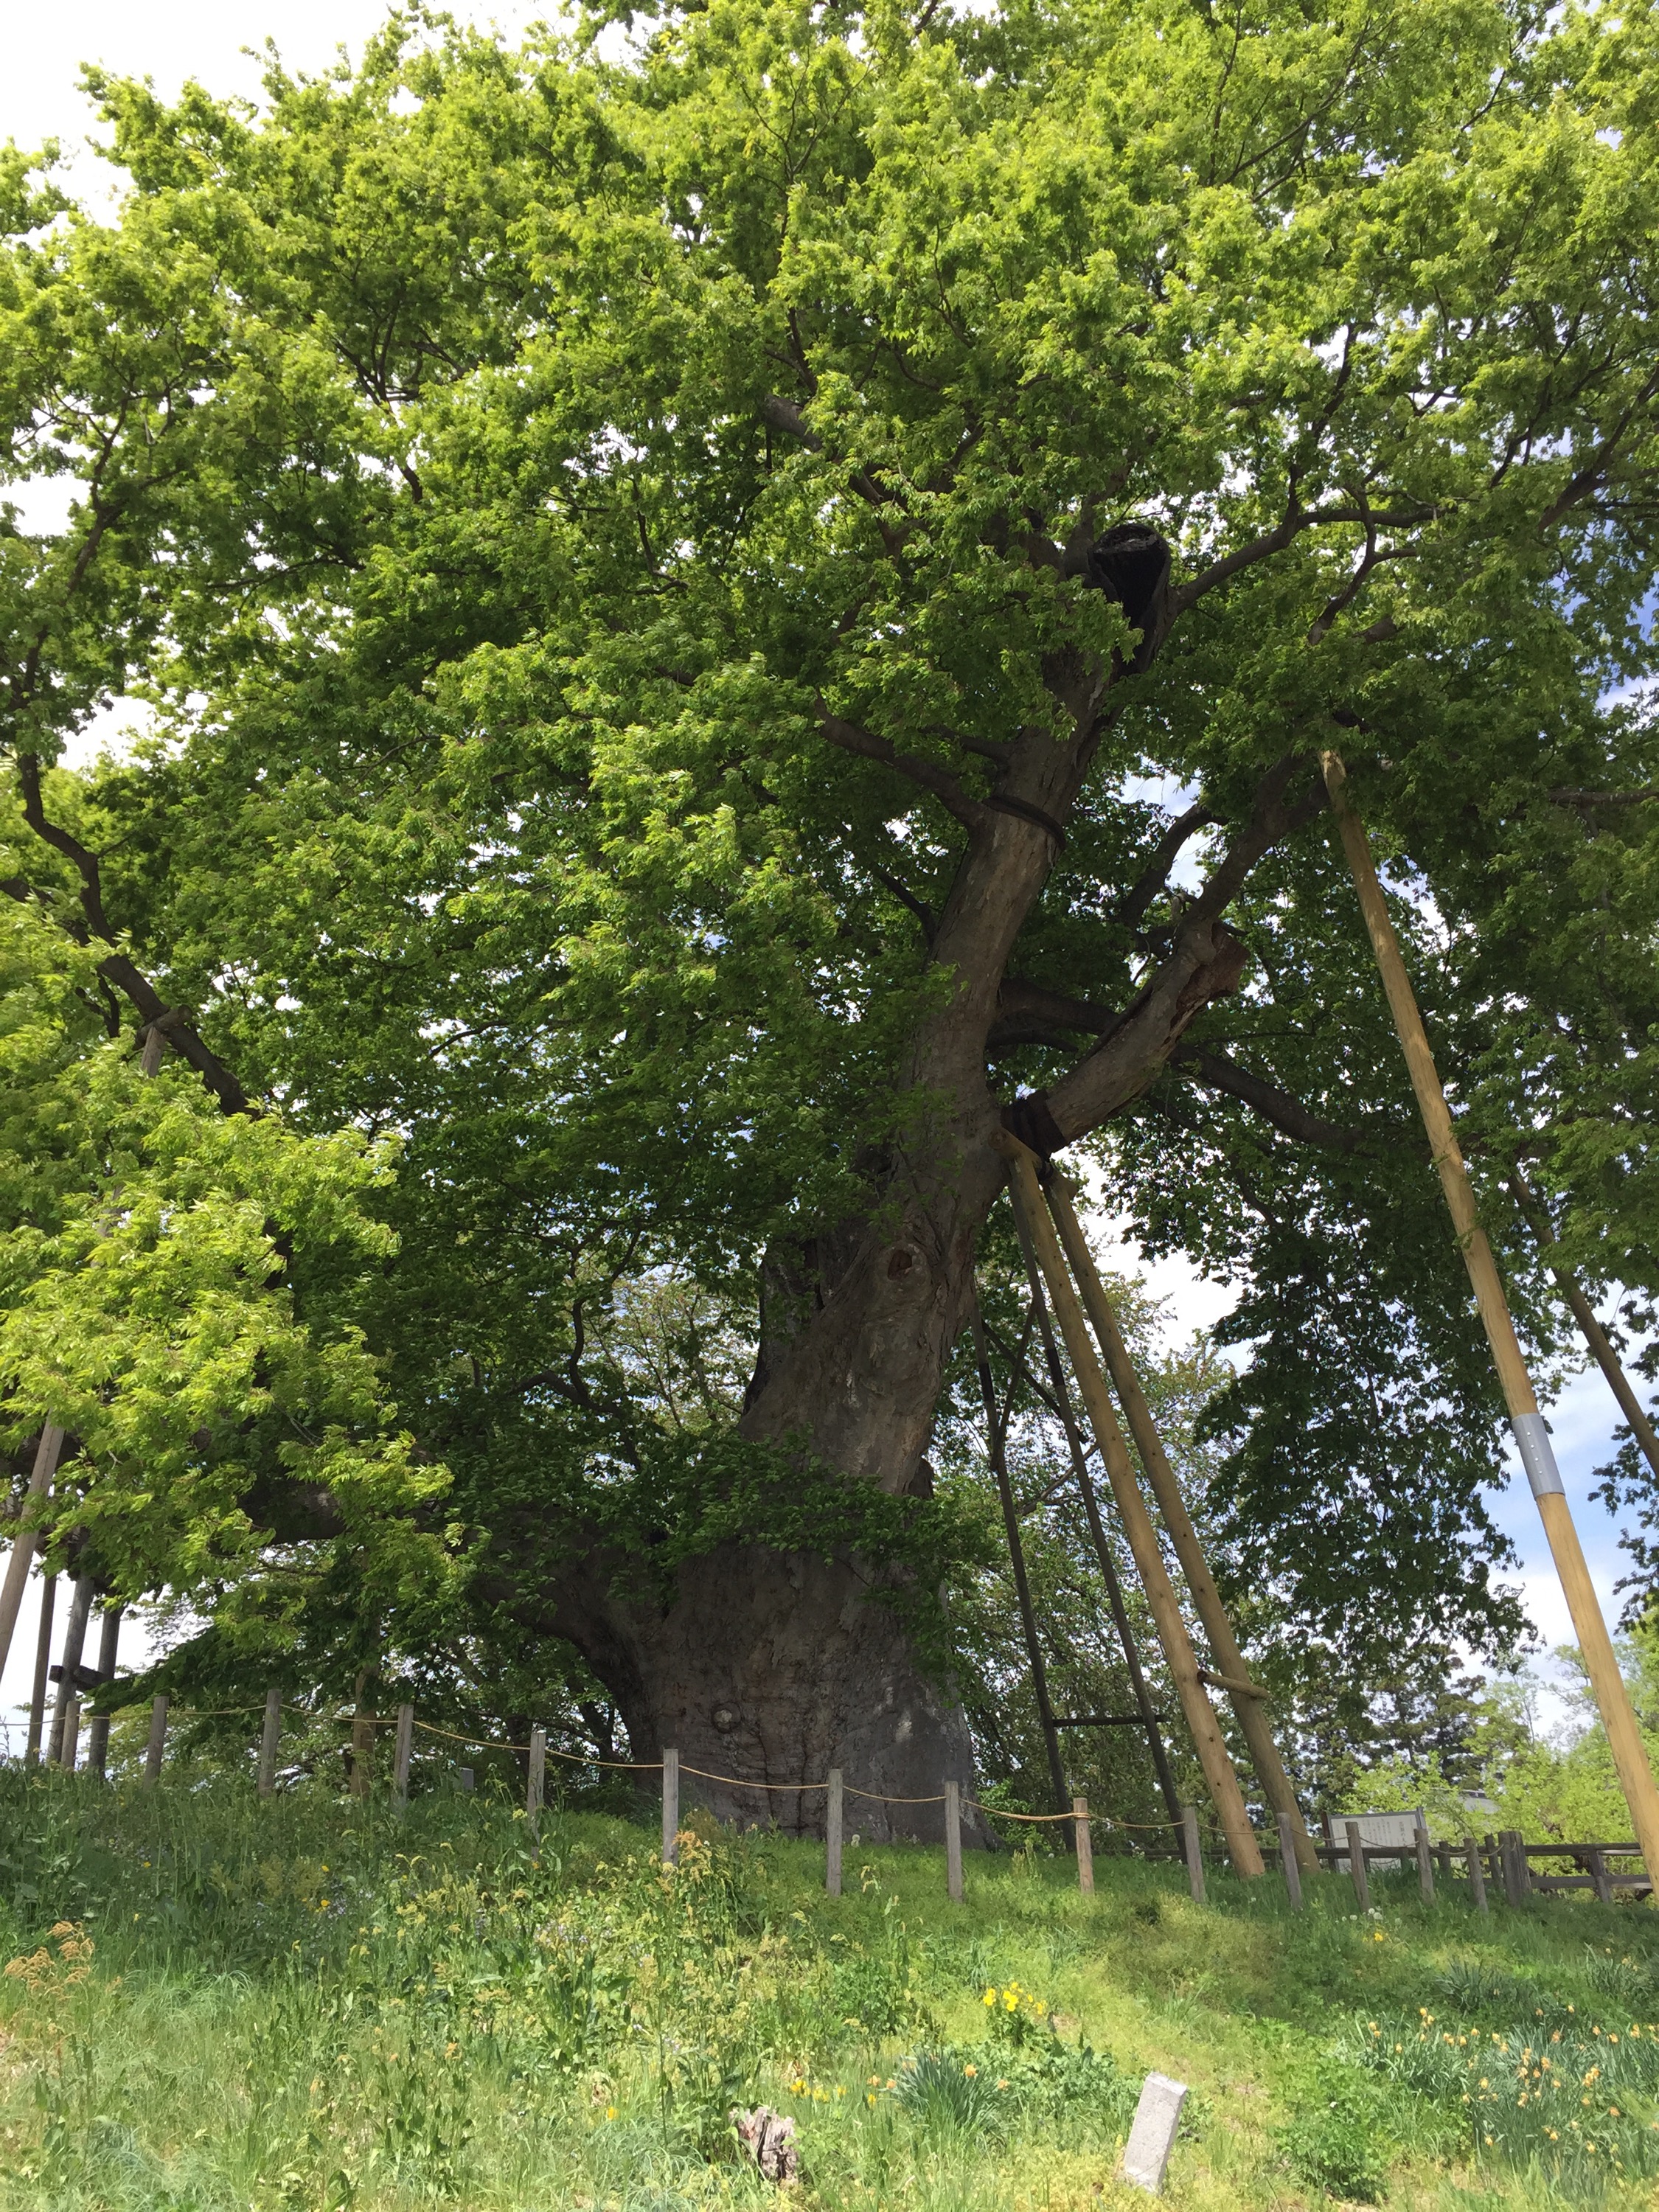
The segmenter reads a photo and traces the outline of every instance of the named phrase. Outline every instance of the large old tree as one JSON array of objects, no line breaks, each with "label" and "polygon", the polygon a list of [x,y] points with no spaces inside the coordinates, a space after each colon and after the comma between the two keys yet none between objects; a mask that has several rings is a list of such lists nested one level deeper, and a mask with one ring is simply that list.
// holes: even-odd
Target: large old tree
[{"label": "large old tree", "polygon": [[[395,25],[354,75],[269,82],[261,111],[94,78],[130,188],[106,222],[65,209],[21,159],[8,170],[0,377],[22,512],[0,545],[0,732],[10,764],[6,886],[33,946],[31,1082],[0,1364],[14,1437],[67,1407],[82,1453],[59,1519],[89,1529],[112,1588],[193,1593],[237,1650],[274,1620],[299,1659],[575,1650],[641,1748],[744,1778],[821,1773],[917,1796],[969,1757],[930,1598],[950,1553],[927,1456],[1000,1177],[1000,1123],[1046,1154],[1088,1142],[1146,1237],[1237,1276],[1252,1357],[1221,1408],[1231,1449],[1216,1497],[1246,1603],[1480,1634],[1500,1612],[1478,1491],[1494,1467],[1488,1386],[1323,808],[1317,755],[1336,745],[1391,864],[1426,1004],[1491,1193],[1520,1152],[1594,1275],[1647,1285],[1656,888],[1645,674],[1659,383],[1650,267],[1659,60],[1652,14],[1469,0],[1305,5],[1080,0],[963,13],[719,3],[517,53],[449,29]],[[155,735],[89,775],[56,768],[63,744],[120,694],[149,701]],[[174,1324],[158,1281],[236,1339],[240,1366]],[[165,1271],[210,1193],[232,1231]],[[141,1030],[171,1048],[152,1097],[131,1059]],[[301,1352],[264,1346],[276,1305]]]}]

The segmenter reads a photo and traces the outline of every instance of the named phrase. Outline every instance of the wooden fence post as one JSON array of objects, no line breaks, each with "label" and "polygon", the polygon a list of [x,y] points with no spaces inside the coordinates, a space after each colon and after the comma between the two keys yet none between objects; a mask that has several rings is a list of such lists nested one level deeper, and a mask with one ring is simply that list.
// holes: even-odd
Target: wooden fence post
[{"label": "wooden fence post", "polygon": [[532,1835],[538,1835],[544,1807],[546,1753],[546,1731],[542,1725],[532,1727],[529,1747],[526,1802],[527,1823]]},{"label": "wooden fence post", "polygon": [[257,1793],[261,1799],[269,1799],[274,1793],[281,1727],[282,1698],[280,1689],[274,1686],[267,1690],[257,1771]]},{"label": "wooden fence post", "polygon": [[143,1786],[148,1790],[156,1787],[161,1778],[169,1705],[169,1698],[164,1692],[154,1698]]},{"label": "wooden fence post", "polygon": [[400,1815],[407,1808],[412,1749],[414,1708],[411,1703],[401,1703],[398,1709],[395,1743],[393,1785],[395,1807]]},{"label": "wooden fence post", "polygon": [[665,1866],[676,1863],[678,1852],[677,1838],[679,1827],[679,1755],[677,1748],[664,1748],[661,1754],[662,1770],[662,1818],[661,1860]]},{"label": "wooden fence post", "polygon": [[1501,1856],[1492,1832],[1483,1833],[1482,1843],[1483,1863],[1488,1882],[1494,1887],[1502,1887],[1502,1869]]},{"label": "wooden fence post", "polygon": [[1489,1912],[1481,1852],[1474,1836],[1466,1838],[1465,1848],[1471,1892],[1477,1909],[1483,1916]]},{"label": "wooden fence post", "polygon": [[1079,1889],[1084,1895],[1094,1894],[1091,1834],[1088,1802],[1085,1796],[1074,1796],[1072,1802]]},{"label": "wooden fence post", "polygon": [[1188,1805],[1182,1808],[1182,1824],[1183,1851],[1188,1875],[1190,1893],[1194,1901],[1201,1904],[1206,1901],[1206,1879],[1198,1816],[1194,1808]]},{"label": "wooden fence post", "polygon": [[1613,1902],[1612,1887],[1607,1867],[1605,1852],[1599,1849],[1592,1849],[1586,1855],[1597,1901],[1609,1905]]},{"label": "wooden fence post", "polygon": [[1518,1847],[1522,1839],[1520,1831],[1499,1831],[1498,1845],[1506,1902],[1513,1908],[1517,1908],[1522,1904],[1529,1880],[1523,1855]]},{"label": "wooden fence post", "polygon": [[1350,1859],[1350,1871],[1358,1910],[1363,1913],[1370,1911],[1369,1887],[1364,1847],[1358,1823],[1350,1819],[1345,1824],[1347,1850]]},{"label": "wooden fence post", "polygon": [[960,1785],[957,1781],[948,1779],[944,1783],[945,1852],[946,1856],[947,1893],[951,1901],[961,1903],[963,1897],[961,1850],[960,1807]]},{"label": "wooden fence post", "polygon": [[1433,1863],[1426,1826],[1419,1814],[1414,1833],[1415,1850],[1421,1897],[1425,1903],[1432,1904],[1435,1897],[1435,1881]]},{"label": "wooden fence post", "polygon": [[374,1678],[372,1670],[365,1669],[358,1675],[355,1689],[355,1706],[351,1728],[349,1787],[351,1795],[361,1799],[369,1798],[372,1790],[375,1717],[368,1690]]},{"label": "wooden fence post", "polygon": [[25,1764],[32,1767],[39,1764],[42,1742],[57,1577],[56,1574],[43,1575],[35,1668],[30,1704]]},{"label": "wooden fence post", "polygon": [[842,1769],[830,1768],[828,1778],[826,1818],[826,1893],[838,1898],[842,1893],[843,1783]]},{"label": "wooden fence post", "polygon": [[1279,1853],[1284,1869],[1290,1905],[1293,1911],[1302,1911],[1304,1903],[1300,1869],[1292,1834],[1286,1826],[1281,1826],[1279,1831]]},{"label": "wooden fence post", "polygon": [[76,1766],[81,1717],[82,1699],[79,1693],[71,1692],[64,1718],[61,1766],[65,1772],[75,1772]]}]

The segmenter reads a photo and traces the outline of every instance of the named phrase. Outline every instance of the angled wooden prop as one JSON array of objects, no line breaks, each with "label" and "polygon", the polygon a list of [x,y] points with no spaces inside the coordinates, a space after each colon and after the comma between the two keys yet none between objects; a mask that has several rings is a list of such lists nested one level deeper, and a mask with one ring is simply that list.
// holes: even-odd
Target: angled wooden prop
[{"label": "angled wooden prop", "polygon": [[[5,1664],[38,1542],[37,1530],[26,1524],[15,1538],[4,1578],[0,1587],[0,1668]],[[22,1510],[26,1517],[31,1506],[45,1495],[58,1468],[64,1436],[63,1429],[49,1422],[41,1430]]]},{"label": "angled wooden prop", "polygon": [[1659,1796],[1566,1500],[1547,1430],[1521,1350],[1493,1255],[1480,1222],[1475,1200],[1426,1036],[1374,866],[1364,829],[1347,795],[1346,769],[1334,751],[1321,756],[1327,787],[1455,1229],[1488,1340],[1522,1464],[1540,1512],[1650,1878],[1659,1883]]},{"label": "angled wooden prop", "polygon": [[1127,1536],[1235,1868],[1245,1878],[1259,1877],[1265,1869],[1236,1772],[1203,1686],[1198,1665],[1159,1548],[1154,1527],[1139,1489],[1051,1218],[1042,1199],[1036,1156],[1009,1133],[1001,1132],[997,1141],[1010,1166],[1010,1190],[1033,1243]]},{"label": "angled wooden prop", "polygon": [[1184,1500],[1077,1215],[1069,1184],[1058,1171],[1051,1170],[1044,1185],[1048,1206],[1166,1529],[1176,1552],[1220,1675],[1226,1678],[1233,1708],[1278,1826],[1290,1836],[1302,1868],[1316,1873],[1319,1863],[1263,1710],[1263,1693],[1249,1680],[1249,1671]]}]

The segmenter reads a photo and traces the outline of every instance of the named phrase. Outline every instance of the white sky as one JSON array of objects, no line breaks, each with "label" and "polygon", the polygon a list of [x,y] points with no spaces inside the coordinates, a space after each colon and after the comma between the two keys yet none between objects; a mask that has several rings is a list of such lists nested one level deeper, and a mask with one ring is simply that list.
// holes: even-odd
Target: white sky
[{"label": "white sky", "polygon": [[[289,68],[313,73],[329,66],[343,42],[355,55],[386,15],[376,0],[212,0],[214,4],[148,4],[143,0],[74,0],[51,8],[6,0],[3,21],[5,67],[0,73],[0,137],[33,146],[51,137],[61,141],[76,190],[89,198],[106,195],[112,172],[86,150],[95,121],[76,83],[82,64],[96,61],[118,72],[149,77],[162,97],[172,97],[190,76],[216,94],[258,94],[260,63],[245,52],[273,36]],[[1550,1413],[1563,1474],[1594,1577],[1610,1616],[1618,1609],[1612,1590],[1623,1566],[1614,1528],[1603,1510],[1587,1503],[1589,1471],[1609,1454],[1616,1410],[1600,1376],[1593,1371],[1572,1382]],[[1526,1485],[1518,1480],[1495,1502],[1498,1517],[1521,1550],[1528,1602],[1539,1628],[1552,1645],[1570,1637],[1565,1609]],[[1147,1271],[1152,1289],[1172,1298],[1176,1328],[1182,1335],[1218,1318],[1231,1299],[1178,1262],[1164,1261]],[[35,1642],[36,1595],[31,1589],[0,1684],[0,1723],[27,1697]],[[557,9],[501,1],[471,7],[458,0],[452,11],[465,21],[496,23],[509,38]]]}]

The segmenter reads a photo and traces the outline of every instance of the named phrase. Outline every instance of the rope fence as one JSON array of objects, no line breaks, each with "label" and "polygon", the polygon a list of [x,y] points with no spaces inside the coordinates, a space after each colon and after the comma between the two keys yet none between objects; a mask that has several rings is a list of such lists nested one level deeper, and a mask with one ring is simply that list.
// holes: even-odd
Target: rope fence
[{"label": "rope fence", "polygon": [[[369,1757],[376,1729],[395,1729],[392,1796],[399,1816],[407,1805],[415,1732],[466,1749],[504,1753],[527,1759],[526,1815],[534,1832],[544,1808],[546,1761],[662,1778],[662,1863],[672,1868],[681,1849],[680,1776],[758,1796],[825,1794],[826,1890],[841,1895],[845,1800],[896,1807],[942,1807],[948,1896],[962,1899],[962,1819],[963,1813],[1033,1829],[1069,1827],[1081,1891],[1093,1893],[1093,1831],[1175,1837],[1195,1901],[1205,1901],[1205,1842],[1214,1847],[1219,1832],[1188,1805],[1179,1820],[1132,1821],[1091,1811],[1085,1797],[1075,1796],[1070,1810],[1036,1814],[969,1797],[955,1779],[926,1796],[904,1796],[848,1784],[836,1767],[820,1780],[772,1781],[734,1776],[683,1764],[677,1748],[665,1748],[659,1760],[621,1760],[551,1746],[543,1728],[533,1728],[527,1744],[477,1737],[416,1717],[413,1704],[403,1703],[392,1716],[366,1710],[332,1714],[295,1703],[287,1715],[306,1723],[350,1729],[349,1777],[354,1794],[369,1795]],[[1525,1844],[1517,1832],[1435,1846],[1420,1824],[1413,1842],[1368,1840],[1356,1820],[1348,1820],[1345,1842],[1328,1841],[1313,1852],[1316,1863],[1349,1876],[1360,1911],[1369,1910],[1369,1869],[1380,1860],[1397,1865],[1414,1858],[1425,1901],[1434,1899],[1436,1869],[1449,1878],[1455,1858],[1466,1861],[1471,1899],[1486,1912],[1487,1874],[1513,1905],[1534,1893],[1591,1887],[1600,1901],[1612,1903],[1613,1890],[1648,1893],[1646,1877],[1614,1872],[1608,1862],[1639,1856],[1635,1844]],[[165,1693],[154,1699],[143,1778],[146,1789],[160,1783],[169,1723],[262,1715],[257,1785],[262,1799],[274,1795],[285,1706],[274,1687],[261,1705],[173,1708]],[[1276,1838],[1291,1905],[1301,1908],[1303,1875],[1289,1832],[1281,1827]],[[70,1700],[62,1767],[74,1770],[80,1698]],[[1583,1872],[1532,1874],[1528,1856],[1571,1858]]]}]

